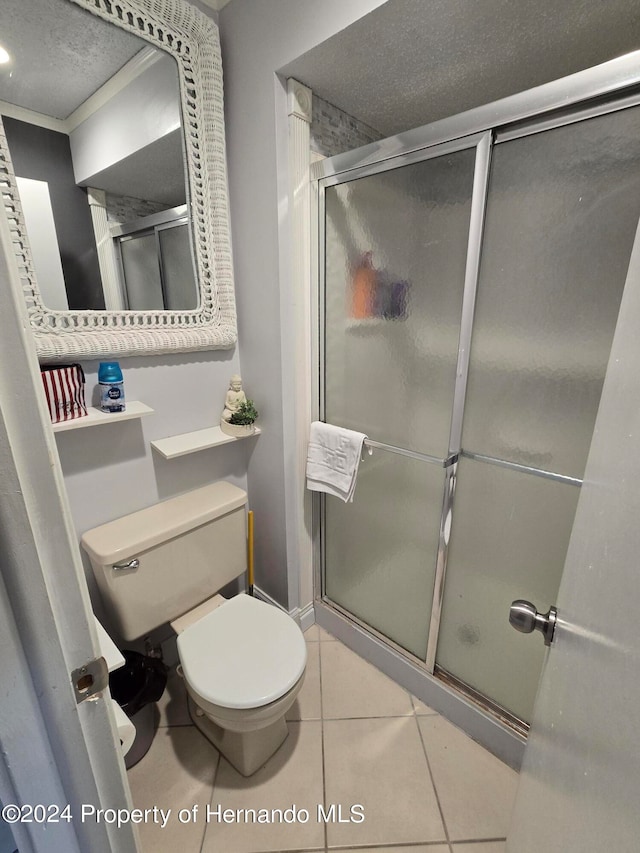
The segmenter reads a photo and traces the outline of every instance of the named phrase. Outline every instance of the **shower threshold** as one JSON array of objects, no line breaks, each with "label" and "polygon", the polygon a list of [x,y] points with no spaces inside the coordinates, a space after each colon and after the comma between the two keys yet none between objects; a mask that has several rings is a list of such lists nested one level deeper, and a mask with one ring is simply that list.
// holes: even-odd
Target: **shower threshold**
[{"label": "shower threshold", "polygon": [[436,664],[434,672],[434,676],[453,690],[458,692],[484,712],[492,715],[503,724],[519,735],[526,738],[530,728],[530,724],[514,715],[507,710]]}]

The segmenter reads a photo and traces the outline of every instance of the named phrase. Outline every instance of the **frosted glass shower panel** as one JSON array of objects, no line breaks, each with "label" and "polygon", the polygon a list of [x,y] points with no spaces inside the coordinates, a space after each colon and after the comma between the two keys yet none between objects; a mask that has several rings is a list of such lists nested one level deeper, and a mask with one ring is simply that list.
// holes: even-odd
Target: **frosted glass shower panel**
[{"label": "frosted glass shower panel", "polygon": [[326,188],[325,195],[325,389],[326,421],[364,432],[378,441],[444,458],[448,448],[465,272],[475,152],[472,148]]},{"label": "frosted glass shower panel", "polygon": [[196,282],[191,244],[190,226],[186,223],[163,228],[158,230],[158,236],[165,296],[165,307],[169,310],[194,310],[198,307],[199,299],[199,290]]},{"label": "frosted glass shower panel", "polygon": [[439,528],[443,497],[444,469],[386,451],[374,451],[373,457],[366,455],[360,466],[354,502],[347,504],[336,498],[326,497],[324,535],[325,565],[325,593],[328,598],[419,658],[425,659],[439,539]]},{"label": "frosted glass shower panel", "polygon": [[459,465],[440,631],[436,659],[438,665],[526,722],[530,718],[545,651],[541,637],[518,634],[508,623],[509,605],[517,598],[529,600],[543,613],[555,603],[580,490],[577,486],[463,458]]},{"label": "frosted glass shower panel", "polygon": [[462,442],[465,450],[579,478],[583,475],[637,222],[640,215],[640,108],[635,107],[497,145],[493,154]]},{"label": "frosted glass shower panel", "polygon": [[125,238],[120,241],[120,249],[128,310],[158,310],[164,308],[164,302],[158,257],[156,238],[152,232]]}]

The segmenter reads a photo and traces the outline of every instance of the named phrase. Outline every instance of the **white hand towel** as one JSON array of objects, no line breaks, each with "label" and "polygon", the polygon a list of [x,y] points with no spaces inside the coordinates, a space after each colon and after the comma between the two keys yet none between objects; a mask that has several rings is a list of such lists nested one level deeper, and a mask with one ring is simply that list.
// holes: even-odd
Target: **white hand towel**
[{"label": "white hand towel", "polygon": [[358,470],[365,434],[317,421],[311,424],[310,439],[308,448],[306,473],[307,477],[307,488],[313,491],[320,491],[336,496],[347,502],[353,500]]}]

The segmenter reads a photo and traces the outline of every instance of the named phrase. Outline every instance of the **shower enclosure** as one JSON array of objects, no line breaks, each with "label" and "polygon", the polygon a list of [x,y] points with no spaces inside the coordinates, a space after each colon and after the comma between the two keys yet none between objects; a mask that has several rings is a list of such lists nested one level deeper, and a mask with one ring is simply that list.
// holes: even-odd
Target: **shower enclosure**
[{"label": "shower enclosure", "polygon": [[369,436],[352,505],[327,496],[317,503],[321,572],[321,602],[516,731],[526,733],[545,652],[543,642],[515,633],[507,622],[511,601],[528,598],[542,611],[555,603],[640,210],[640,96],[619,73],[616,62],[321,163],[318,179],[319,220],[320,340],[319,418]]},{"label": "shower enclosure", "polygon": [[186,204],[143,217],[132,222],[112,226],[111,232],[114,239],[124,305],[129,310],[195,310],[198,306],[199,298],[190,230],[190,218]]}]

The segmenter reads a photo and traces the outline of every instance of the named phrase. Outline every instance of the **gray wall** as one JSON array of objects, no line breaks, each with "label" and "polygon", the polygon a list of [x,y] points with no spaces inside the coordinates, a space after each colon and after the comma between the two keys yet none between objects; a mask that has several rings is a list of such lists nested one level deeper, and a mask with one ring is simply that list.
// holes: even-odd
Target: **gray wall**
[{"label": "gray wall", "polygon": [[260,0],[234,0],[219,13],[225,81],[225,105],[231,213],[243,379],[261,414],[262,433],[248,467],[249,496],[256,515],[256,584],[281,603],[296,606],[294,576],[298,570],[291,544],[288,551],[285,507],[293,446],[293,412],[295,401],[291,399],[292,335],[288,314],[292,298],[289,264],[287,205],[287,116],[285,83],[276,76],[280,68],[380,5],[384,0]]},{"label": "gray wall", "polygon": [[94,233],[86,189],[76,186],[69,142],[69,137],[65,134],[4,116],[3,121],[15,174],[20,177],[43,181],[48,184],[70,310],[105,309]]}]

